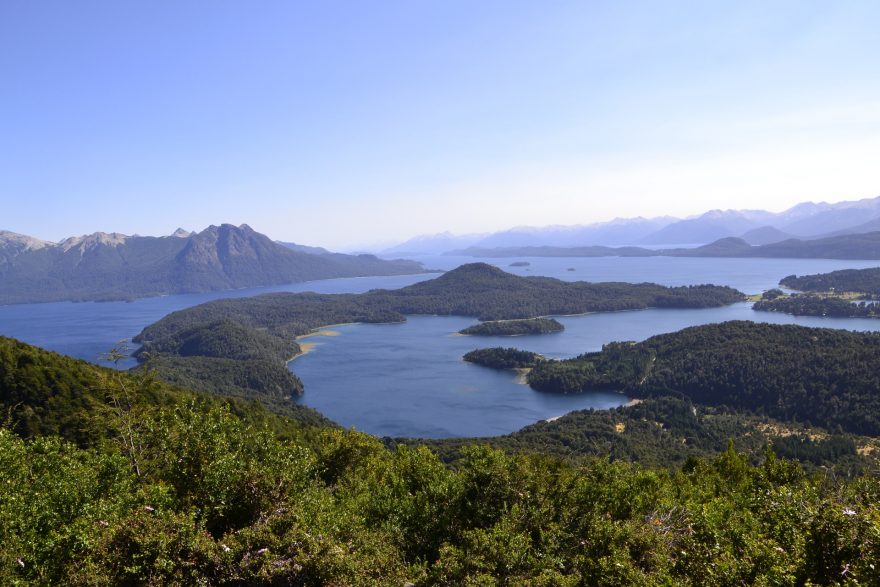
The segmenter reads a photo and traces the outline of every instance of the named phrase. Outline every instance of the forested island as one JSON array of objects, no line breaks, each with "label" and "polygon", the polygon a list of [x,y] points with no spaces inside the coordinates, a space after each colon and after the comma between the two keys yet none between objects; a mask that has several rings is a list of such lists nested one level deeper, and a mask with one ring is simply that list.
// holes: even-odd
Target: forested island
[{"label": "forested island", "polygon": [[479,349],[466,353],[463,357],[464,361],[491,368],[500,369],[517,369],[532,368],[542,358],[536,353],[510,348],[494,347],[496,348]]},{"label": "forested island", "polygon": [[[299,393],[302,387],[286,373],[285,362],[299,351],[293,340],[322,326],[349,322],[378,323],[399,322],[414,314],[471,316],[485,321],[524,319],[541,316],[650,308],[691,308],[716,307],[741,301],[745,296],[733,288],[710,285],[669,287],[653,284],[567,282],[545,277],[519,277],[487,264],[476,263],[461,266],[436,278],[396,290],[375,290],[361,294],[278,293],[246,298],[218,300],[173,313],[145,329],[135,340],[143,345],[136,355],[144,365],[155,369],[158,376],[172,382],[199,388],[222,388],[235,395],[247,397]],[[272,362],[274,366],[256,365],[257,357]],[[215,368],[222,361],[222,369]]]},{"label": "forested island", "polygon": [[[497,439],[460,439],[431,445],[456,461],[451,468],[421,443],[385,441],[338,428],[319,418],[292,418],[272,413],[257,403],[188,392],[139,374],[112,371],[0,337],[0,406],[7,415],[0,427],[0,581],[4,584],[295,584],[299,585],[606,584],[832,584],[845,577],[859,584],[877,584],[880,481],[872,475],[851,479],[846,475],[809,476],[801,466],[776,454],[806,455],[806,462],[836,461],[848,470],[869,457],[860,455],[863,439],[756,418],[749,420],[680,400],[660,398],[606,413],[580,412]],[[613,461],[631,458],[656,463],[658,468]],[[727,437],[737,438],[739,447],[718,448]]]},{"label": "forested island", "polygon": [[535,318],[531,319],[487,321],[462,329],[458,334],[481,336],[514,336],[547,334],[560,332],[564,331],[564,326],[556,320],[551,318]]}]

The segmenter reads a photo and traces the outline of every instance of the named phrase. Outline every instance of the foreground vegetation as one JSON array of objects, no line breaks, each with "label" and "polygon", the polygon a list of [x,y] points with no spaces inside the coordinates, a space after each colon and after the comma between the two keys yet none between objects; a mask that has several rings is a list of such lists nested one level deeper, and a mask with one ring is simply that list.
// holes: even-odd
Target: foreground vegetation
[{"label": "foreground vegetation", "polygon": [[309,426],[263,412],[254,404],[220,401],[175,390],[146,378],[102,369],[0,338],[0,396],[12,411],[0,442],[0,584],[208,584],[381,585],[584,585],[877,584],[880,580],[880,483],[874,475],[853,479],[808,476],[797,464],[777,458],[771,450],[752,460],[730,448],[712,459],[693,457],[673,469],[652,470],[606,459],[565,459],[544,455],[510,454],[485,446],[462,447],[452,468],[424,446],[384,446],[372,437],[335,428]]}]

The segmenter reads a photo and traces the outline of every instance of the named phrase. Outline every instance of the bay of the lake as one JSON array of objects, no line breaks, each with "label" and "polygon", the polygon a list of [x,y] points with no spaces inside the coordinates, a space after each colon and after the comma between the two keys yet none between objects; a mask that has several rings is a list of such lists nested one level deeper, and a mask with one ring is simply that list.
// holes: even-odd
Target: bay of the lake
[{"label": "bay of the lake", "polygon": [[[406,323],[391,325],[348,325],[328,328],[341,336],[313,336],[306,340],[314,345],[312,351],[290,363],[291,368],[304,382],[306,391],[301,400],[341,424],[382,436],[485,436],[511,432],[533,422],[580,409],[614,407],[627,399],[614,393],[574,396],[542,395],[517,382],[513,372],[498,372],[464,363],[460,356],[476,347],[513,346],[542,353],[547,357],[562,358],[600,349],[604,342],[641,339],[693,325],[740,319],[862,330],[880,329],[877,320],[800,317],[754,312],[746,302],[722,308],[695,310],[650,310],[558,317],[567,329],[559,334],[510,338],[454,336],[457,331],[476,321],[461,317],[410,317]],[[355,293],[377,288],[397,288],[436,276],[431,274],[405,276],[338,279],[245,290],[168,296],[125,302],[28,304],[0,306],[0,334],[93,362],[120,341],[137,335],[141,329],[173,311],[221,298],[247,296],[280,291],[314,291],[324,293]],[[638,258],[527,258],[477,259],[466,257],[433,256],[415,258],[431,268],[446,270],[467,262],[484,261],[519,275],[545,275],[567,280],[649,282],[671,285],[710,283],[731,286],[751,294],[775,287],[781,277],[879,265],[871,261],[764,259]],[[527,262],[528,266],[510,267],[516,261]]]}]

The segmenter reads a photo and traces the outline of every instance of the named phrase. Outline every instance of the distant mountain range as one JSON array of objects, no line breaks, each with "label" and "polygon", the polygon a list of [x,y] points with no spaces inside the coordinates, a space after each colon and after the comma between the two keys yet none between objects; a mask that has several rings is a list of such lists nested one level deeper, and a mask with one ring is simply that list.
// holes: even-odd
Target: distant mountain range
[{"label": "distant mountain range", "polygon": [[759,210],[712,210],[696,217],[683,219],[670,217],[617,219],[608,222],[585,225],[534,227],[519,227],[491,234],[458,236],[449,233],[427,236],[420,236],[383,251],[382,255],[402,255],[406,256],[439,254],[471,247],[482,249],[521,247],[569,247],[630,245],[647,247],[708,244],[723,238],[736,237],[751,245],[765,245],[792,239],[804,240],[880,231],[880,197],[867,199],[834,203],[801,203],[785,211],[776,213]]},{"label": "distant mountain range", "polygon": [[0,231],[0,304],[42,302],[68,300],[116,300],[168,294],[190,293],[283,284],[319,279],[375,275],[393,275],[419,273],[425,271],[421,264],[404,260],[385,261],[372,255],[349,255],[333,253],[320,248],[278,243],[244,225],[236,226],[225,224],[194,233],[180,230],[169,236],[161,237],[128,236],[117,233],[97,233],[52,243],[6,231]]},{"label": "distant mountain range", "polygon": [[609,247],[605,246],[567,247],[535,246],[487,248],[474,247],[448,252],[452,255],[491,258],[530,257],[644,257],[664,256],[685,257],[718,257],[775,258],[802,258],[880,260],[880,231],[862,234],[849,234],[810,240],[790,239],[779,242],[756,246],[750,244],[741,238],[727,237],[708,244],[692,248],[651,249],[640,247]]}]

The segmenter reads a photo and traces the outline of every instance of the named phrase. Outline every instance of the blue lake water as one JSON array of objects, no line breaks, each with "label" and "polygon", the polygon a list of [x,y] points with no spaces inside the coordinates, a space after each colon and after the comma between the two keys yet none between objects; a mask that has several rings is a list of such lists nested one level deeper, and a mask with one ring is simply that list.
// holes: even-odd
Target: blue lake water
[{"label": "blue lake water", "polygon": [[[378,325],[345,325],[323,329],[339,336],[310,336],[302,340],[317,346],[312,351],[292,361],[290,367],[303,381],[307,390],[300,402],[315,408],[339,423],[382,436],[448,437],[455,436],[488,436],[508,433],[539,420],[561,415],[576,409],[617,407],[627,400],[618,393],[606,393],[566,396],[536,393],[527,386],[515,382],[516,374],[511,371],[495,371],[463,362],[461,356],[479,345],[472,337],[454,336],[457,331],[475,321],[466,318],[411,316],[406,323]],[[525,342],[525,336],[515,342]]]},{"label": "blue lake water", "polygon": [[[383,277],[365,277],[325,280],[277,286],[208,293],[175,295],[141,299],[130,302],[65,302],[0,306],[0,335],[12,337],[31,344],[88,361],[96,361],[120,341],[133,338],[145,327],[175,311],[217,299],[243,297],[283,291],[296,292],[311,291],[321,293],[359,293],[378,288],[398,288],[437,276],[435,274]],[[134,366],[134,360],[122,361],[121,367]]]},{"label": "blue lake water", "polygon": [[[515,346],[559,359],[598,349],[607,341],[638,340],[688,326],[735,319],[744,319],[861,330],[880,329],[877,319],[843,319],[800,317],[753,312],[747,303],[722,308],[698,310],[651,310],[559,317],[567,331],[551,335],[508,338],[452,336],[475,320],[458,317],[410,317],[407,323],[395,325],[350,325],[328,328],[341,336],[316,336],[306,339],[315,349],[291,363],[291,368],[305,382],[306,392],[300,402],[316,408],[336,422],[378,435],[435,437],[495,435],[510,432],[530,423],[586,407],[607,408],[626,401],[614,393],[566,397],[540,394],[517,382],[513,373],[497,372],[464,363],[460,356],[476,347]],[[418,275],[327,280],[285,286],[143,299],[132,302],[60,303],[0,306],[0,334],[93,362],[120,341],[135,336],[140,330],[168,313],[215,299],[281,291],[315,291],[323,293],[354,293],[376,288],[398,288],[435,275]],[[782,276],[877,266],[878,262],[826,260],[640,258],[530,258],[484,259],[439,256],[416,258],[432,268],[447,269],[479,259],[520,275],[545,275],[567,280],[650,282],[672,285],[707,283],[729,285],[750,294],[775,287]],[[529,261],[528,267],[509,267],[515,261]]]},{"label": "blue lake water", "polygon": [[299,401],[318,410],[339,423],[382,436],[448,437],[455,436],[482,436],[508,433],[539,420],[552,418],[577,409],[603,409],[622,405],[628,399],[616,393],[604,393],[564,396],[541,394],[516,381],[515,372],[496,371],[463,362],[460,357],[472,349],[496,346],[511,346],[540,353],[550,358],[566,358],[601,349],[609,341],[640,341],[656,334],[676,331],[686,327],[730,320],[745,320],[858,330],[880,329],[879,320],[805,317],[753,311],[750,303],[740,303],[722,308],[691,310],[656,309],[557,317],[566,330],[556,334],[510,337],[456,336],[457,331],[477,322],[468,318],[413,316],[406,323],[382,325],[354,324],[321,329],[336,336],[309,336],[302,341],[315,345],[313,350],[290,363],[291,370],[301,378],[307,391]]}]

